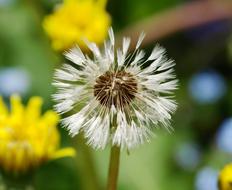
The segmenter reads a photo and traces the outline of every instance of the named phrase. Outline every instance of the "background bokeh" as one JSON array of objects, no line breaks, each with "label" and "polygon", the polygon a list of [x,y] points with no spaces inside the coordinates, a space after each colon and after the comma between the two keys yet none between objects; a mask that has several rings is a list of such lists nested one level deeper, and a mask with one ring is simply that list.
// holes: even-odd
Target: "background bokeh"
[{"label": "background bokeh", "polygon": [[[150,142],[128,153],[122,152],[119,182],[119,190],[217,190],[217,174],[226,163],[232,162],[232,54],[232,16],[231,19],[221,19],[176,32],[170,34],[146,44],[145,48],[149,53],[156,42],[167,48],[168,56],[174,58],[177,64],[175,68],[179,82],[179,89],[175,92],[178,104],[178,109],[173,118],[172,124],[175,131],[171,134],[162,129],[156,131],[157,137]],[[56,0],[0,0],[0,93],[7,102],[9,95],[16,92],[21,94],[25,102],[33,95],[38,95],[44,98],[44,110],[52,107],[51,95],[54,90],[51,84],[54,69],[62,64],[64,59],[61,53],[56,52],[51,48],[49,39],[46,35],[41,24],[45,15],[50,14],[55,6],[62,1]],[[60,131],[62,135],[62,145],[73,145],[77,151],[76,158],[65,158],[49,162],[40,167],[36,173],[34,181],[36,190],[72,190],[76,189],[87,190],[102,190],[106,182],[109,154],[109,149],[101,151],[95,151],[86,146],[81,136],[71,138],[65,130],[60,127]],[[120,32],[134,24],[151,16],[158,15],[190,2],[192,1],[182,0],[108,0],[107,9],[112,18],[112,24],[115,31]],[[183,18],[189,16],[182,14]]]}]

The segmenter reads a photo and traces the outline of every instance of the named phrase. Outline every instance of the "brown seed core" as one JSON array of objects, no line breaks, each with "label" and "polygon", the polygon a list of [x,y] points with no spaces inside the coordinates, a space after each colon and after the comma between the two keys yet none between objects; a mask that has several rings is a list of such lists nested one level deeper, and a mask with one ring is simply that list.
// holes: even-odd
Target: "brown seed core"
[{"label": "brown seed core", "polygon": [[113,105],[117,108],[121,108],[121,110],[124,106],[129,104],[135,97],[135,95],[137,91],[137,82],[133,75],[124,71],[113,72],[107,71],[107,72],[100,76],[96,79],[96,83],[94,86],[94,95],[99,102],[103,105],[109,107]]}]

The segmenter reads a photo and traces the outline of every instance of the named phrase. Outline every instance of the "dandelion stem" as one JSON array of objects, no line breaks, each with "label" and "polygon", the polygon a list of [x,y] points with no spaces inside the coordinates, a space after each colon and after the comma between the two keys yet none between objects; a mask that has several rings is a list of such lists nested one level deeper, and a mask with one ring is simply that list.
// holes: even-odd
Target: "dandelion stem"
[{"label": "dandelion stem", "polygon": [[120,147],[114,146],[112,146],[111,150],[110,159],[108,175],[108,177],[107,190],[116,190],[117,188],[117,183],[119,170],[120,158]]},{"label": "dandelion stem", "polygon": [[78,155],[80,155],[75,158],[76,160],[76,165],[79,172],[80,170],[81,176],[81,181],[82,181],[81,185],[81,189],[87,190],[88,189],[94,190],[98,190],[102,189],[98,177],[94,162],[92,153],[88,146],[87,146],[83,143],[84,139],[82,135],[80,135],[80,136],[73,139],[73,142],[78,150]]}]

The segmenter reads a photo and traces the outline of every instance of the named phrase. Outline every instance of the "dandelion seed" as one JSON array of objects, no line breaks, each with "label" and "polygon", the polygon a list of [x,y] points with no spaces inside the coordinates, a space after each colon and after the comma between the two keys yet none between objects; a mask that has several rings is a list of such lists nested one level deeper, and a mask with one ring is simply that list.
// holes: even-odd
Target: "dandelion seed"
[{"label": "dandelion seed", "polygon": [[115,43],[113,31],[111,28],[109,34],[110,40],[105,42],[105,47],[102,52],[92,43],[86,42],[93,54],[93,59],[83,55],[78,47],[71,50],[65,54],[67,58],[73,62],[74,65],[64,64],[62,68],[56,71],[54,84],[58,89],[57,93],[52,96],[57,103],[55,107],[57,111],[61,113],[69,112],[73,115],[63,119],[63,125],[67,127],[71,135],[75,135],[82,131],[84,132],[85,136],[88,140],[88,144],[97,149],[99,148],[103,149],[110,142],[114,145],[124,148],[130,149],[147,141],[153,136],[153,129],[155,126],[162,125],[169,130],[171,129],[170,124],[171,115],[176,109],[176,104],[172,97],[173,92],[177,87],[177,81],[173,72],[174,61],[168,59],[165,55],[165,51],[161,46],[156,46],[146,61],[144,51],[138,49],[145,35],[142,34],[134,52],[128,53],[130,39],[126,37],[123,41],[122,51],[114,46]]}]

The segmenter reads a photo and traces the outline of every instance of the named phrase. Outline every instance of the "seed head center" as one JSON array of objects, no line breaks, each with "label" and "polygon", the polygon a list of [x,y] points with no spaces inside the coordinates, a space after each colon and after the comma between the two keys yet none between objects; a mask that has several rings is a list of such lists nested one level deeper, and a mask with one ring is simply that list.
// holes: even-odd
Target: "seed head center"
[{"label": "seed head center", "polygon": [[127,72],[123,71],[113,72],[107,71],[107,72],[97,78],[94,87],[94,95],[99,102],[103,105],[109,107],[113,105],[117,108],[122,108],[126,105],[128,105],[135,97],[136,92],[137,94],[137,82],[134,76],[131,74]]}]

